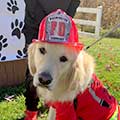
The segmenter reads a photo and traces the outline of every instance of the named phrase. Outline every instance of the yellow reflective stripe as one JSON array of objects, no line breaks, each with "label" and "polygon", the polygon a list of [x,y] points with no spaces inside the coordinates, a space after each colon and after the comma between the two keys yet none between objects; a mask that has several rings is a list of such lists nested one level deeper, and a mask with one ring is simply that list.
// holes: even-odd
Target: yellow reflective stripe
[{"label": "yellow reflective stripe", "polygon": [[111,120],[118,120],[118,108],[117,106],[116,110],[113,115],[110,119]]}]

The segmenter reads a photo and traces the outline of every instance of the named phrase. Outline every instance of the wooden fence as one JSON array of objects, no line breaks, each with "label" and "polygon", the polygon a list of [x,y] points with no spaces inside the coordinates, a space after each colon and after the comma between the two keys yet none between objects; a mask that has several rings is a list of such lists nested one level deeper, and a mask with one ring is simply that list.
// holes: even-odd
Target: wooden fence
[{"label": "wooden fence", "polygon": [[77,12],[78,13],[83,13],[96,14],[96,20],[95,21],[89,20],[78,19],[74,19],[75,23],[81,25],[90,26],[94,26],[95,28],[95,29],[94,33],[87,32],[81,31],[79,31],[79,34],[84,35],[91,36],[97,38],[99,38],[100,34],[101,23],[102,13],[102,8],[104,7],[100,6],[96,7],[98,8],[92,8],[78,7]]}]

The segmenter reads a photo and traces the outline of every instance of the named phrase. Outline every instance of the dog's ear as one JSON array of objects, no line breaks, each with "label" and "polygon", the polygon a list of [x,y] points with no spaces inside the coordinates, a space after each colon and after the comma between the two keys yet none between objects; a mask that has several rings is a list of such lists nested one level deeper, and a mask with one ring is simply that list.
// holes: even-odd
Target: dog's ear
[{"label": "dog's ear", "polygon": [[78,56],[74,65],[76,77],[74,78],[80,80],[79,83],[81,87],[81,91],[84,91],[90,82],[92,75],[94,72],[94,66],[95,66],[93,57],[88,54],[84,51],[81,51]]},{"label": "dog's ear", "polygon": [[83,52],[83,64],[86,76],[90,77],[92,73],[93,75],[94,71],[95,64],[94,60],[92,56],[85,52]]},{"label": "dog's ear", "polygon": [[34,57],[36,45],[36,43],[31,43],[28,48],[28,65],[31,75],[34,75],[36,71],[35,62],[34,61]]}]

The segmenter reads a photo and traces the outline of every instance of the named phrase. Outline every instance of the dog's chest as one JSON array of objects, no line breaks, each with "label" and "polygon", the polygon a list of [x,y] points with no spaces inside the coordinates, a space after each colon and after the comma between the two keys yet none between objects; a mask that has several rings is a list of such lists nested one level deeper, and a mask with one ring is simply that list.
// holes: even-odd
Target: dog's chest
[{"label": "dog's chest", "polygon": [[110,95],[96,76],[97,75],[93,75],[93,83],[88,87],[84,93],[78,95],[74,101],[75,102],[63,102],[65,103],[56,102],[53,106],[56,110],[56,120],[106,120],[110,118],[113,114],[116,109],[117,103],[117,102],[114,97]]}]

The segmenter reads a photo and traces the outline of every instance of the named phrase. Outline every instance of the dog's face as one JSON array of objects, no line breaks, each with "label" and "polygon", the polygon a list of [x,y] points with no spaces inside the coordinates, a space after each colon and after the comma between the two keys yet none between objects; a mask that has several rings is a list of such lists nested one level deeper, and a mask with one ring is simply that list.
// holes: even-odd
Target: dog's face
[{"label": "dog's face", "polygon": [[[68,91],[68,90],[72,90],[76,89],[76,86],[85,86],[85,88],[88,83],[87,82],[88,76],[89,78],[93,71],[93,64],[88,64],[91,62],[86,62],[92,59],[90,58],[89,60],[89,57],[85,59],[84,58],[85,56],[83,51],[79,52],[76,48],[65,45],[57,44],[53,44],[40,42],[38,43],[33,43],[29,46],[28,53],[28,61],[31,74],[34,76],[33,84],[37,87],[40,88],[41,91],[43,91],[55,94],[55,96],[60,95],[60,94]],[[85,60],[88,59],[87,61]],[[43,93],[46,94],[48,93]]]}]

